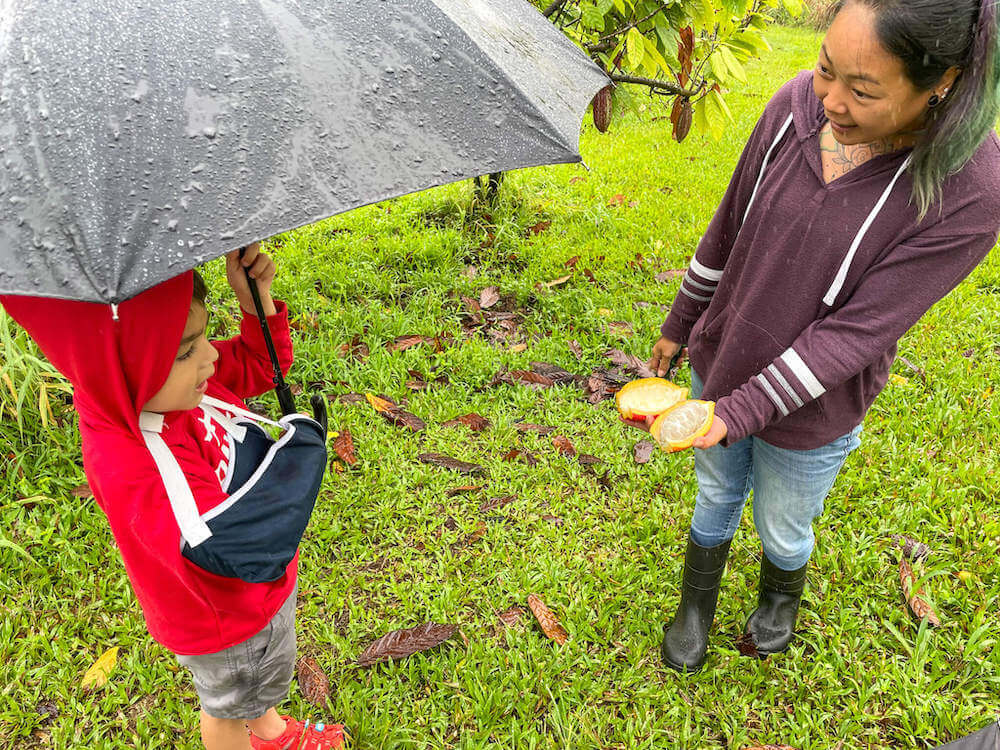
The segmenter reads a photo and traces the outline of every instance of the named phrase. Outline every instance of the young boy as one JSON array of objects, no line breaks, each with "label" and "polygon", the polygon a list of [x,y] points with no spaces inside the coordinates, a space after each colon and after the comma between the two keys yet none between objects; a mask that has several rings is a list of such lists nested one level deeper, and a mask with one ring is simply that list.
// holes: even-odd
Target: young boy
[{"label": "young boy", "polygon": [[292,365],[292,348],[285,305],[269,296],[276,264],[255,245],[226,255],[227,277],[244,313],[239,337],[211,343],[206,337],[205,284],[195,272],[184,273],[116,306],[39,298],[0,296],[7,312],[25,328],[56,368],[74,384],[74,405],[79,413],[85,471],[97,502],[105,512],[153,638],[172,651],[191,672],[201,703],[201,735],[207,750],[276,750],[338,748],[345,744],[341,725],[312,725],[280,716],[273,707],[286,697],[294,669],[297,553],[277,580],[259,584],[213,574],[181,555],[183,542],[175,509],[176,479],[164,475],[142,432],[151,419],[180,469],[200,514],[225,502],[239,447],[232,437],[233,424],[224,408],[203,407],[203,398],[245,409],[242,399],[262,394],[273,387],[273,373],[244,270],[256,281],[283,371]]}]

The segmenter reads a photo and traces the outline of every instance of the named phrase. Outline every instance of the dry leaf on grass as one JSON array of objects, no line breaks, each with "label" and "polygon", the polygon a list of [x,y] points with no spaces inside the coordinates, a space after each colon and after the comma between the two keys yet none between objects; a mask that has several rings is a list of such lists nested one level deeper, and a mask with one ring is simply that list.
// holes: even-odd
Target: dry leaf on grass
[{"label": "dry leaf on grass", "polygon": [[335,452],[342,461],[351,466],[355,465],[358,461],[355,452],[355,448],[350,430],[344,427],[337,435],[334,441],[333,446]]},{"label": "dry leaf on grass", "polygon": [[477,491],[483,488],[484,485],[465,485],[446,490],[446,496],[451,497],[460,494]]},{"label": "dry leaf on grass", "polygon": [[454,634],[458,626],[453,624],[428,623],[416,627],[392,631],[374,642],[359,655],[357,662],[360,666],[366,667],[390,659],[402,659],[412,655],[438,646]]},{"label": "dry leaf on grass", "polygon": [[642,440],[634,445],[634,459],[637,464],[644,464],[649,461],[653,453],[655,446],[650,440]]},{"label": "dry leaf on grass", "polygon": [[325,708],[330,696],[330,686],[328,677],[314,658],[307,656],[303,656],[297,661],[296,670],[297,679],[302,696],[312,704]]},{"label": "dry leaf on grass", "polygon": [[571,275],[565,275],[549,281],[543,282],[544,286],[550,289],[554,287],[559,286],[567,282],[571,277]]},{"label": "dry leaf on grass", "polygon": [[920,589],[914,590],[915,577],[911,567],[905,558],[901,558],[899,565],[899,574],[902,590],[910,610],[917,619],[921,620],[926,617],[929,626],[934,627],[940,626],[940,621],[933,609],[923,598],[923,593]]},{"label": "dry leaf on grass", "polygon": [[479,513],[487,513],[498,509],[517,500],[517,497],[513,495],[504,496],[493,498],[483,502],[479,508]]},{"label": "dry leaf on grass", "polygon": [[553,446],[561,453],[564,455],[572,456],[576,455],[576,450],[571,442],[566,436],[558,435],[552,439]]},{"label": "dry leaf on grass", "polygon": [[475,529],[470,534],[452,544],[450,548],[452,553],[456,553],[480,540],[486,534],[486,525],[482,522],[477,522]]},{"label": "dry leaf on grass", "polygon": [[424,429],[426,425],[423,421],[410,412],[403,409],[390,400],[367,393],[365,397],[374,409],[385,419],[392,424],[408,428],[415,433]]},{"label": "dry leaf on grass", "polygon": [[508,628],[516,626],[520,624],[524,613],[523,609],[519,606],[513,606],[499,613],[498,616],[502,623]]},{"label": "dry leaf on grass", "polygon": [[891,538],[902,550],[903,557],[911,562],[915,562],[925,559],[930,555],[931,551],[930,547],[926,544],[905,535],[899,534],[894,534]]},{"label": "dry leaf on grass", "polygon": [[385,346],[388,351],[392,352],[399,351],[403,351],[414,346],[425,344],[436,344],[436,338],[418,335],[399,336],[392,342],[387,342]]},{"label": "dry leaf on grass", "polygon": [[578,341],[574,340],[569,341],[568,346],[569,349],[579,361],[583,356],[582,348]]},{"label": "dry leaf on grass", "polygon": [[761,658],[752,636],[749,632],[744,632],[733,642],[733,646],[741,655],[756,658]]},{"label": "dry leaf on grass", "polygon": [[528,596],[528,605],[546,636],[561,645],[565,643],[569,637],[568,634],[558,621],[553,614],[537,595],[532,594]]},{"label": "dry leaf on grass", "polygon": [[669,269],[655,275],[654,280],[660,283],[663,283],[671,279],[684,275],[687,269]]},{"label": "dry leaf on grass", "polygon": [[579,378],[573,373],[559,366],[544,362],[532,362],[532,371],[538,374],[548,378],[556,384],[566,384],[579,382]]},{"label": "dry leaf on grass", "polygon": [[455,471],[466,474],[481,474],[485,472],[484,468],[477,464],[462,461],[440,453],[422,453],[417,456],[418,460],[424,463]]},{"label": "dry leaf on grass", "polygon": [[105,651],[93,664],[86,672],[81,682],[81,687],[86,690],[90,690],[103,687],[108,681],[110,673],[116,665],[119,647],[112,647]]},{"label": "dry leaf on grass", "polygon": [[500,296],[496,286],[490,286],[482,290],[478,302],[479,307],[484,310],[493,306],[500,300]]},{"label": "dry leaf on grass", "polygon": [[555,427],[525,422],[518,422],[513,425],[515,429],[520,432],[535,432],[541,435],[548,435],[555,431]]},{"label": "dry leaf on grass", "polygon": [[93,496],[93,493],[88,483],[84,482],[83,484],[79,485],[71,490],[71,494],[75,497],[80,498],[88,498]]},{"label": "dry leaf on grass", "polygon": [[489,420],[476,413],[469,413],[447,421],[442,424],[443,427],[452,427],[464,425],[473,431],[481,431],[492,426]]},{"label": "dry leaf on grass", "polygon": [[640,378],[655,377],[656,373],[647,366],[646,362],[633,355],[629,354],[617,349],[610,349],[605,352],[605,356],[615,364],[623,368],[629,374]]}]

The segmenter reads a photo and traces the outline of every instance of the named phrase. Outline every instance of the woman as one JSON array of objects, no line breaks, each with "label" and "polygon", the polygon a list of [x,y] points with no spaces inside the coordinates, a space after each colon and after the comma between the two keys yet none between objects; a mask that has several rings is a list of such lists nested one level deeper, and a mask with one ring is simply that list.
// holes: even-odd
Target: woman
[{"label": "woman", "polygon": [[699,488],[688,541],[679,608],[662,641],[664,663],[678,670],[696,670],[702,666],[729,547],[750,489],[754,491],[754,520],[763,545],[758,606],[745,625],[761,656],[786,650],[792,636],[814,540],[812,525],[847,455],[858,446],[862,419],[887,380],[898,339],[935,303],[966,277],[994,246],[1000,226],[1000,142],[991,130],[997,117],[1000,74],[995,0],[841,0],[836,6],[814,70],[788,82],[768,104],[743,153],[726,194],[696,252],[653,351],[651,364],[662,376],[671,357],[685,344],[689,347],[694,394],[717,402],[710,432],[696,442],[695,465]]}]

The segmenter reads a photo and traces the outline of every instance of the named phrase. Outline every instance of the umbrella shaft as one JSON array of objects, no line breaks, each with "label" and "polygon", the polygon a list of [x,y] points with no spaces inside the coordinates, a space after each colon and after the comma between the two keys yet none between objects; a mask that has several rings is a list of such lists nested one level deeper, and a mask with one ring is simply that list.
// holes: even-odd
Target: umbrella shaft
[{"label": "umbrella shaft", "polygon": [[268,352],[274,371],[275,392],[284,415],[294,414],[296,410],[290,388],[284,381],[279,360],[274,345],[256,282],[250,275],[248,270],[244,268],[247,278],[248,284]]}]

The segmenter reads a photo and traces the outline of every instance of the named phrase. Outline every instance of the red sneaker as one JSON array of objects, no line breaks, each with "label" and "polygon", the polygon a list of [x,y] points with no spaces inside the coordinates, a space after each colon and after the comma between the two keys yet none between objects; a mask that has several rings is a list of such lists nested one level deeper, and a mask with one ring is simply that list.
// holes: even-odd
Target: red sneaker
[{"label": "red sneaker", "polygon": [[343,726],[338,724],[328,725],[321,723],[312,724],[308,721],[302,722],[283,715],[282,718],[287,724],[285,732],[277,738],[272,740],[263,740],[250,732],[250,742],[253,750],[339,750],[346,747],[348,736]]}]

